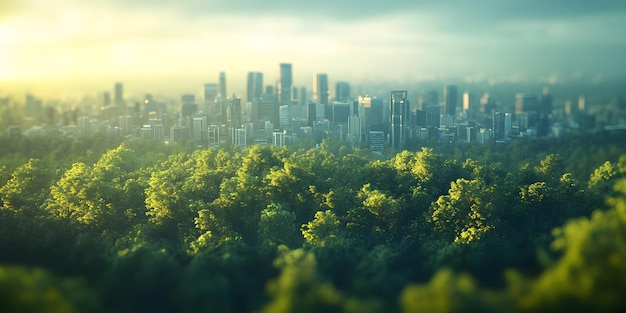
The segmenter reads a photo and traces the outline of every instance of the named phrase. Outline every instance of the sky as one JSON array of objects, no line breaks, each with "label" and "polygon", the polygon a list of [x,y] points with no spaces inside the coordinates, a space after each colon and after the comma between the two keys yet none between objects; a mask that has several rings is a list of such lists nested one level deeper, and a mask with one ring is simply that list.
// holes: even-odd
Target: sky
[{"label": "sky", "polygon": [[66,90],[89,88],[111,89],[115,81],[122,81],[128,90],[153,89],[177,92],[201,90],[201,83],[216,83],[220,71],[226,72],[229,91],[243,93],[247,71],[263,71],[266,84],[272,84],[278,77],[279,62],[293,63],[294,85],[311,86],[314,73],[327,73],[330,81],[371,82],[375,81],[412,82],[428,80],[481,79],[540,79],[556,82],[576,77],[607,79],[624,76],[626,72],[626,1],[538,0],[452,0],[448,1],[394,0],[320,0],[312,1],[280,0],[131,0],[0,0],[0,89],[25,87],[33,89],[49,87]]}]

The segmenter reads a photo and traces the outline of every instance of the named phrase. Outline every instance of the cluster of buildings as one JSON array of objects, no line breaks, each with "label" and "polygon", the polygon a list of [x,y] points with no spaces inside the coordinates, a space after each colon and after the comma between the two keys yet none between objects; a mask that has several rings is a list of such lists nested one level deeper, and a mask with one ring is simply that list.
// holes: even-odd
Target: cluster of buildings
[{"label": "cluster of buildings", "polygon": [[[488,94],[477,95],[469,91],[460,91],[457,85],[445,85],[440,92],[433,90],[419,94],[415,101],[409,101],[409,91],[396,89],[380,97],[365,95],[353,95],[349,82],[336,82],[333,94],[330,88],[327,74],[315,74],[310,92],[304,87],[293,86],[292,64],[282,63],[279,67],[279,79],[273,84],[265,84],[262,72],[248,72],[245,98],[227,94],[225,73],[220,71],[217,82],[204,84],[202,96],[184,93],[178,102],[161,101],[148,94],[141,101],[129,102],[124,97],[123,85],[119,82],[114,85],[113,97],[108,91],[102,94],[98,112],[82,113],[78,110],[56,112],[50,108],[42,109],[40,101],[29,95],[26,100],[25,115],[33,123],[27,132],[43,131],[42,121],[60,126],[65,133],[78,137],[100,132],[115,136],[163,141],[190,141],[199,146],[217,146],[226,141],[243,148],[251,144],[273,144],[280,147],[302,141],[318,144],[325,138],[343,139],[348,145],[370,148],[373,152],[381,152],[387,146],[399,149],[415,145],[429,146],[450,143],[507,143],[519,136],[540,137],[557,135],[561,126],[555,118],[552,96],[546,87],[540,95],[525,93],[516,93],[514,104],[502,104]],[[576,107],[566,101],[563,114],[570,115],[576,110],[579,122],[593,124],[593,117],[585,114],[585,99],[581,96]],[[10,135],[22,132],[18,125],[7,129]]]}]

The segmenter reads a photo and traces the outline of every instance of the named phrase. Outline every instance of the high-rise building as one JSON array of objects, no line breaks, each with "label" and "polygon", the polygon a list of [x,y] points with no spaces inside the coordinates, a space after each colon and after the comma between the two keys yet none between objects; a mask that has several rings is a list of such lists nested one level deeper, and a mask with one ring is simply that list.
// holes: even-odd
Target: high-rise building
[{"label": "high-rise building", "polygon": [[441,107],[438,105],[430,105],[426,107],[425,112],[425,126],[428,127],[439,128],[440,126]]},{"label": "high-rise building", "polygon": [[331,122],[336,123],[347,123],[348,119],[350,115],[350,103],[346,101],[346,102],[333,101],[331,104],[332,111],[330,116],[331,118]]},{"label": "high-rise building", "polygon": [[285,135],[287,135],[283,132],[273,132],[273,139],[272,141],[275,146],[279,148],[282,148],[285,144]]},{"label": "high-rise building", "polygon": [[493,115],[493,139],[497,142],[506,142],[510,141],[511,134],[512,128],[512,113],[494,112]]},{"label": "high-rise building", "polygon": [[369,133],[369,137],[370,151],[374,152],[375,153],[381,154],[384,148],[385,136],[383,131],[370,131]]},{"label": "high-rise building", "polygon": [[227,127],[234,129],[242,128],[242,121],[241,102],[240,98],[234,97],[236,98],[228,98],[228,120]]},{"label": "high-rise building", "polygon": [[409,110],[410,104],[407,98],[407,91],[391,91],[390,110],[391,114],[390,119],[390,142],[391,146],[397,149],[407,139],[408,133]]},{"label": "high-rise building", "polygon": [[220,140],[220,136],[219,127],[213,124],[208,126],[208,131],[207,135],[208,139],[208,145],[211,147],[215,147],[219,146]]},{"label": "high-rise building", "polygon": [[291,131],[291,125],[292,115],[291,106],[287,105],[281,105],[279,108],[279,114],[280,128],[283,130]]},{"label": "high-rise building", "polygon": [[538,111],[538,103],[536,94],[522,93],[517,93],[515,96],[515,114],[518,115],[524,112]]},{"label": "high-rise building", "polygon": [[161,124],[157,124],[153,126],[152,126],[154,134],[154,140],[157,141],[164,141],[165,139],[165,133],[164,126]]},{"label": "high-rise building", "polygon": [[278,89],[279,95],[279,105],[291,105],[292,77],[292,65],[289,63],[280,63],[280,77]]},{"label": "high-rise building", "polygon": [[226,76],[225,72],[220,72],[219,75],[219,92],[220,96],[225,97],[227,97],[226,82]]},{"label": "high-rise building", "polygon": [[258,124],[263,125],[263,123],[268,121],[277,125],[278,125],[278,108],[276,104],[276,94],[262,94],[259,100],[258,109]]},{"label": "high-rise building", "polygon": [[214,102],[218,95],[219,94],[218,85],[214,83],[207,83],[205,84],[204,85],[204,101],[206,102],[210,102],[210,103]]},{"label": "high-rise building", "polygon": [[348,119],[348,134],[353,136],[354,140],[358,142],[359,141],[361,141],[361,132],[362,134],[361,127],[361,118],[357,116],[350,116]]},{"label": "high-rise building", "polygon": [[123,87],[122,83],[118,82],[114,84],[114,91],[115,105],[118,106],[118,107],[123,105],[124,104],[123,93]]},{"label": "high-rise building", "polygon": [[90,117],[88,116],[79,116],[77,120],[77,127],[79,132],[80,132],[79,136],[89,137],[91,134],[91,124]]},{"label": "high-rise building", "polygon": [[263,74],[260,72],[249,72],[247,79],[247,102],[253,103],[254,101],[259,99],[259,98],[263,93]]},{"label": "high-rise building", "polygon": [[300,104],[302,107],[306,107],[307,106],[309,102],[309,98],[307,96],[307,91],[306,87],[301,87],[300,90],[300,94],[299,101],[300,99]]},{"label": "high-rise building", "polygon": [[550,114],[552,113],[552,106],[553,98],[551,94],[549,93],[549,89],[545,86],[542,91],[542,95],[541,95],[539,112],[541,113]]},{"label": "high-rise building", "polygon": [[371,130],[380,131],[387,131],[385,122],[383,116],[383,107],[384,103],[382,98],[373,97],[367,96],[358,96],[358,116],[361,117],[361,122],[363,129],[363,133],[366,134]]},{"label": "high-rise building", "polygon": [[336,85],[336,90],[335,97],[336,101],[345,102],[350,100],[351,99],[350,90],[350,84],[347,82],[337,82]]},{"label": "high-rise building", "polygon": [[313,84],[313,97],[314,101],[318,104],[317,114],[319,118],[326,118],[330,120],[332,112],[329,106],[329,98],[328,79],[327,74],[318,74],[314,77]]},{"label": "high-rise building", "polygon": [[246,148],[247,144],[247,136],[246,129],[242,128],[239,128],[234,130],[233,140],[233,144],[241,148]]},{"label": "high-rise building", "polygon": [[184,94],[181,98],[182,105],[181,108],[181,117],[189,117],[195,115],[193,114],[197,112],[197,105],[195,102],[195,95],[191,94]]},{"label": "high-rise building", "polygon": [[308,101],[307,110],[307,125],[311,127],[313,127],[314,124],[317,119],[317,115],[316,111],[317,105],[314,101],[310,100]]},{"label": "high-rise building", "polygon": [[454,116],[456,115],[457,101],[458,93],[458,89],[456,85],[448,85],[444,87],[443,91],[444,115]]},{"label": "high-rise building", "polygon": [[194,117],[192,121],[192,138],[196,144],[200,144],[204,143],[207,139],[208,131],[207,121],[206,117]]},{"label": "high-rise building", "polygon": [[103,92],[102,97],[103,95],[103,102],[102,100],[104,106],[107,106],[111,104],[111,96],[110,92]]}]

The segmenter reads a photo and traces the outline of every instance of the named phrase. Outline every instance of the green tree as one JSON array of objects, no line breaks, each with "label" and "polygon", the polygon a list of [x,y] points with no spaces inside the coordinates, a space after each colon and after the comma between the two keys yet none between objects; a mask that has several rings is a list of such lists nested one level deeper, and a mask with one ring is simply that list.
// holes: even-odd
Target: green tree
[{"label": "green tree", "polygon": [[121,146],[102,155],[98,162],[92,167],[82,163],[74,163],[72,167],[66,171],[57,183],[51,187],[50,197],[47,202],[47,210],[55,216],[95,228],[120,233],[124,232],[142,216],[143,207],[141,203],[143,196],[143,185],[139,170],[140,163],[133,151],[122,145]]},{"label": "green tree", "polygon": [[617,167],[610,162],[606,160],[600,167],[596,168],[589,178],[588,185],[589,191],[601,197],[603,197],[611,193],[613,184],[614,184],[618,171]]},{"label": "green tree", "polygon": [[499,295],[495,293],[480,290],[472,277],[466,274],[461,274],[457,275],[448,269],[439,270],[427,285],[409,285],[403,291],[400,297],[400,301],[403,312],[511,312],[514,308],[505,296]]},{"label": "green tree", "polygon": [[285,312],[384,312],[379,300],[371,299],[366,301],[347,297],[338,290],[330,283],[324,280],[317,270],[317,261],[313,253],[304,251],[303,249],[289,250],[283,245],[279,250],[280,255],[275,261],[275,265],[281,269],[279,277],[269,282],[266,289],[272,300],[263,307],[262,312],[274,313]]},{"label": "green tree", "polygon": [[296,216],[294,213],[285,209],[279,204],[270,204],[261,213],[259,221],[258,232],[259,244],[262,250],[268,250],[275,251],[280,244],[288,246],[295,247],[302,243],[298,239],[298,229],[295,224]]},{"label": "green tree", "polygon": [[29,211],[30,215],[35,214],[45,202],[49,195],[51,183],[54,178],[54,174],[47,163],[36,159],[31,159],[29,162],[17,168],[5,185],[0,188],[0,198],[4,208],[16,212]]},{"label": "green tree", "polygon": [[148,187],[145,191],[145,200],[146,214],[151,224],[162,234],[171,239],[182,237],[190,230],[194,230],[194,219],[198,211],[202,209],[201,204],[188,194],[188,189],[185,187],[187,180],[191,175],[193,168],[187,154],[179,154],[170,157],[159,166],[156,171],[153,171],[148,182]]},{"label": "green tree", "polygon": [[585,217],[569,221],[564,226],[554,230],[555,239],[552,244],[553,250],[563,253],[561,257],[534,281],[528,281],[513,272],[509,274],[509,289],[516,299],[520,308],[525,311],[583,311],[618,312],[626,309],[626,304],[622,297],[626,290],[626,180],[619,180],[615,186],[618,196],[609,199],[610,209],[606,211],[596,210],[589,219]]},{"label": "green tree", "polygon": [[450,238],[456,243],[470,243],[476,240],[480,240],[482,236],[493,229],[498,222],[496,213],[494,214],[494,207],[496,192],[493,187],[487,187],[481,180],[469,180],[461,178],[451,183],[451,187],[447,195],[440,196],[438,200],[433,203],[431,220],[435,231],[446,238]]},{"label": "green tree", "polygon": [[87,286],[84,280],[76,278],[61,278],[54,275],[45,269],[37,268],[29,268],[18,266],[0,266],[0,307],[3,312],[56,312],[60,313],[83,312],[96,312],[98,305],[95,292]]},{"label": "green tree", "polygon": [[341,222],[333,212],[329,210],[321,211],[316,212],[313,220],[307,223],[302,225],[301,231],[306,243],[315,247],[326,247],[330,248],[339,246],[345,244],[345,239],[344,232],[341,226]]}]

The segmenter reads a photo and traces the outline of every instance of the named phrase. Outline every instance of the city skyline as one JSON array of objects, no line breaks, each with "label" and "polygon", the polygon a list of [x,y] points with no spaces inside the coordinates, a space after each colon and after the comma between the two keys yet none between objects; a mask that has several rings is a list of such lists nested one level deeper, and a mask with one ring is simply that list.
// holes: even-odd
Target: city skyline
[{"label": "city skyline", "polygon": [[403,82],[438,79],[538,79],[555,82],[582,76],[593,81],[623,77],[626,68],[620,57],[626,53],[626,39],[619,33],[626,23],[626,3],[619,1],[554,1],[550,2],[450,1],[435,3],[423,1],[394,1],[390,2],[358,1],[296,3],[281,0],[257,1],[190,1],[171,3],[164,1],[89,1],[61,0],[53,3],[40,0],[4,2],[0,16],[0,82],[8,89],[18,85],[35,91],[42,86],[61,86],[67,90],[108,86],[114,80],[145,90],[167,87],[183,92],[206,83],[217,83],[218,72],[226,72],[229,90],[244,96],[247,73],[251,71],[264,73],[266,85],[273,85],[279,78],[278,63],[293,63],[293,86],[312,86],[311,77],[317,73],[328,73],[331,82],[348,81],[357,84],[373,80]]}]

